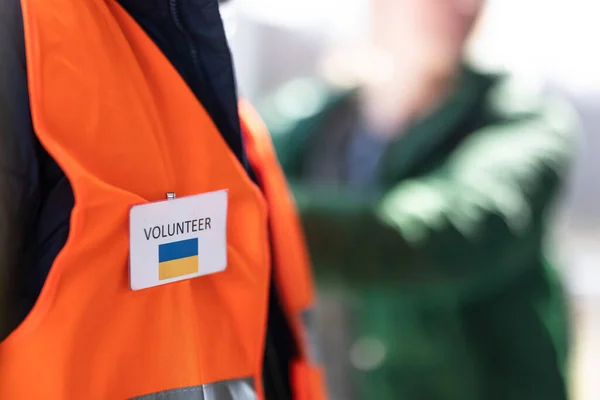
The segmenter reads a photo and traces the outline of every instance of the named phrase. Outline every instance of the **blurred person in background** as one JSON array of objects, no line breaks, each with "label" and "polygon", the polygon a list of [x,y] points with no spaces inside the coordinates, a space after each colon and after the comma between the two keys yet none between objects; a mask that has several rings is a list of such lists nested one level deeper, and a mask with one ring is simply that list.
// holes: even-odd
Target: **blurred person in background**
[{"label": "blurred person in background", "polygon": [[[576,123],[568,107],[558,100],[543,98],[511,76],[480,69],[465,60],[465,45],[484,3],[476,0],[373,0],[372,35],[363,43],[354,43],[349,50],[339,50],[327,59],[324,77],[294,80],[268,95],[259,109],[271,131],[279,158],[292,187],[301,213],[317,275],[326,296],[328,287],[342,287],[353,301],[349,336],[356,343],[349,350],[356,370],[350,374],[358,398],[384,400],[562,400],[567,398],[566,370],[568,339],[566,308],[561,284],[543,247],[548,213],[569,161]],[[325,348],[336,345],[335,337]]]}]

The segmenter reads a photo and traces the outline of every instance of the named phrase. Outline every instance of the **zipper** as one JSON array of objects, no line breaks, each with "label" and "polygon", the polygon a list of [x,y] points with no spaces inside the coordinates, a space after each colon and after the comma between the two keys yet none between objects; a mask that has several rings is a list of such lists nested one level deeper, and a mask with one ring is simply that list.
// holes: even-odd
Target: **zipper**
[{"label": "zipper", "polygon": [[[191,84],[191,79],[201,86],[206,86],[207,82],[197,78],[197,76],[203,74],[198,52],[194,44],[193,40],[184,23],[181,17],[181,0],[169,0],[170,14],[175,26],[180,33],[187,45],[193,66],[193,76],[188,77],[190,81],[190,87],[195,86]],[[242,151],[242,154],[239,161],[246,171],[250,172],[251,170],[248,158],[245,152]],[[244,140],[243,135],[240,139],[243,144]],[[183,76],[184,80],[186,77]]]},{"label": "zipper", "polygon": [[171,16],[174,23],[176,27],[182,35],[187,44],[188,48],[192,61],[194,69],[194,73],[198,75],[201,71],[198,52],[193,43],[193,41],[181,18],[180,4],[180,0],[169,0],[169,4]]}]

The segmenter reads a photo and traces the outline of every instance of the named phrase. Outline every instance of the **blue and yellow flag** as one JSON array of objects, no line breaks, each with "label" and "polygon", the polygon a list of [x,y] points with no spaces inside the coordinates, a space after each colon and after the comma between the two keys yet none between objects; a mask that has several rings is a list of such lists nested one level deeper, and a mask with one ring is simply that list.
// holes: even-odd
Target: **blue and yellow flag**
[{"label": "blue and yellow flag", "polygon": [[199,268],[198,253],[198,238],[191,239],[168,243],[159,245],[159,280],[169,279],[197,273]]}]

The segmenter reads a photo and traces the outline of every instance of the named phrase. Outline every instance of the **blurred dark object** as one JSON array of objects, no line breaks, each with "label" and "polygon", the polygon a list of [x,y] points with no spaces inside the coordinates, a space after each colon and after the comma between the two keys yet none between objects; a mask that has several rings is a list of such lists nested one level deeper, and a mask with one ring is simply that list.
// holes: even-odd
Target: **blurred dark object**
[{"label": "blurred dark object", "polygon": [[[568,107],[558,101],[545,101],[505,76],[480,72],[465,65],[450,96],[426,116],[414,121],[382,146],[381,156],[364,179],[354,181],[348,159],[357,127],[361,126],[360,87],[339,89],[320,79],[298,80],[284,86],[265,101],[262,112],[295,195],[301,213],[321,288],[342,287],[354,317],[348,332],[347,351],[354,367],[350,380],[355,386],[356,398],[386,400],[566,400],[565,368],[568,334],[562,288],[542,250],[547,214],[569,160],[575,126]],[[365,151],[377,142],[357,146]],[[369,167],[363,162],[357,170]]]}]

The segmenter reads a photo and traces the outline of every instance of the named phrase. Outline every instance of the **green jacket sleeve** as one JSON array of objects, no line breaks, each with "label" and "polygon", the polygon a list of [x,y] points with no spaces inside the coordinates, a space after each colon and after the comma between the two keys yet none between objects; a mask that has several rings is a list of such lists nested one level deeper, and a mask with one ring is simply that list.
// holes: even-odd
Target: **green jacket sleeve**
[{"label": "green jacket sleeve", "polygon": [[[558,187],[570,155],[574,130],[573,119],[562,104],[539,104],[526,110],[510,110],[517,104],[523,107],[524,101],[499,105],[500,119],[468,137],[441,167],[426,175],[403,181],[382,195],[358,193],[356,191],[309,187],[292,179],[291,184],[303,221],[309,245],[319,275],[354,282],[381,281],[453,285],[466,292],[487,288],[491,285],[500,285],[520,273],[534,262],[538,262],[546,212]],[[499,96],[504,102],[515,98]]]}]

